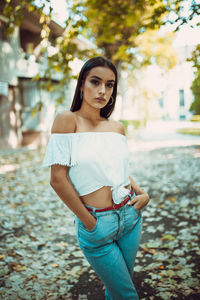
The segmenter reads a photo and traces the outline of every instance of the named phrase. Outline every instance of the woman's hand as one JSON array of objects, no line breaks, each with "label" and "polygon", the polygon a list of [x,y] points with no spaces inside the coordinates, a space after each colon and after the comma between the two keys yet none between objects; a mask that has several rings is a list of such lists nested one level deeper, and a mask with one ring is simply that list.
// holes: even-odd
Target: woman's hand
[{"label": "woman's hand", "polygon": [[91,231],[95,228],[97,220],[95,217],[90,214],[92,216],[87,220],[87,224],[86,222],[83,223],[87,230],[90,231]]},{"label": "woman's hand", "polygon": [[141,194],[136,196],[128,202],[128,205],[132,205],[136,208],[134,209],[140,210],[147,205],[149,201],[149,197],[147,193],[143,193]]},{"label": "woman's hand", "polygon": [[131,185],[136,195],[135,197],[128,202],[128,205],[132,205],[136,208],[135,209],[139,210],[146,206],[148,203],[150,199],[148,194],[136,184],[132,177],[129,177]]}]

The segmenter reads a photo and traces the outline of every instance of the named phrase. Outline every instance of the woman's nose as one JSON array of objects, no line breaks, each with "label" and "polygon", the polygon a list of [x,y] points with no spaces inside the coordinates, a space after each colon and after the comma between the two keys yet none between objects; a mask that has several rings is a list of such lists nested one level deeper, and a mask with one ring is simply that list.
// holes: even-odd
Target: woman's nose
[{"label": "woman's nose", "polygon": [[103,83],[100,87],[100,93],[106,94],[105,93],[105,85]]}]

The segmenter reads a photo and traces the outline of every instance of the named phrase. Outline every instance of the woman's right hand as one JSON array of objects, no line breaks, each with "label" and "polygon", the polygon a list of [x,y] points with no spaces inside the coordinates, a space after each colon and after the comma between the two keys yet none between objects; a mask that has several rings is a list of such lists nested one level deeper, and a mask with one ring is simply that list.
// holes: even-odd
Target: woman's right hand
[{"label": "woman's right hand", "polygon": [[84,225],[88,231],[92,231],[95,227],[97,222],[97,219],[91,215],[93,217],[89,219],[91,220],[87,220],[90,221],[86,223],[85,221],[84,224]]}]

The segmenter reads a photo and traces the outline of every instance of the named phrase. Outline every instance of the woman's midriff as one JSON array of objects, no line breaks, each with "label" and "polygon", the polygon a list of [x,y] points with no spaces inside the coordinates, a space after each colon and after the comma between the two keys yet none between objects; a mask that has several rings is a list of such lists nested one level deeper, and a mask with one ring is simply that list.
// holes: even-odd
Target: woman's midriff
[{"label": "woman's midriff", "polygon": [[[105,186],[87,195],[81,196],[80,198],[84,204],[98,208],[104,208],[113,205],[112,194],[111,188],[109,186]],[[124,187],[130,190],[130,185],[128,185]]]}]

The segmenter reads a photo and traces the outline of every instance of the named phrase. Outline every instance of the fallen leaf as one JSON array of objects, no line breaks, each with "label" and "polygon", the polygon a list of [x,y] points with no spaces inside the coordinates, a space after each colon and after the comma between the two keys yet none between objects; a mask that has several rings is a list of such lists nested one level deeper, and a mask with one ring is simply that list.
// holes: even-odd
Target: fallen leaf
[{"label": "fallen leaf", "polygon": [[156,252],[156,250],[154,249],[152,249],[144,247],[142,248],[144,252],[151,254],[155,254]]},{"label": "fallen leaf", "polygon": [[162,236],[162,240],[167,240],[172,241],[176,239],[173,235],[169,234],[163,234]]},{"label": "fallen leaf", "polygon": [[54,268],[58,267],[58,264],[54,263],[53,263],[50,265]]},{"label": "fallen leaf", "polygon": [[26,270],[26,266],[18,264],[17,263],[14,267],[13,265],[13,270],[18,271],[16,272],[20,272]]},{"label": "fallen leaf", "polygon": [[175,202],[176,200],[176,198],[175,197],[171,197],[168,199],[172,202]]},{"label": "fallen leaf", "polygon": [[164,265],[160,265],[162,266],[157,267],[162,270],[166,268],[165,267]]},{"label": "fallen leaf", "polygon": [[64,242],[60,242],[62,243],[57,243],[56,246],[59,247],[67,247],[68,245],[68,243]]}]

